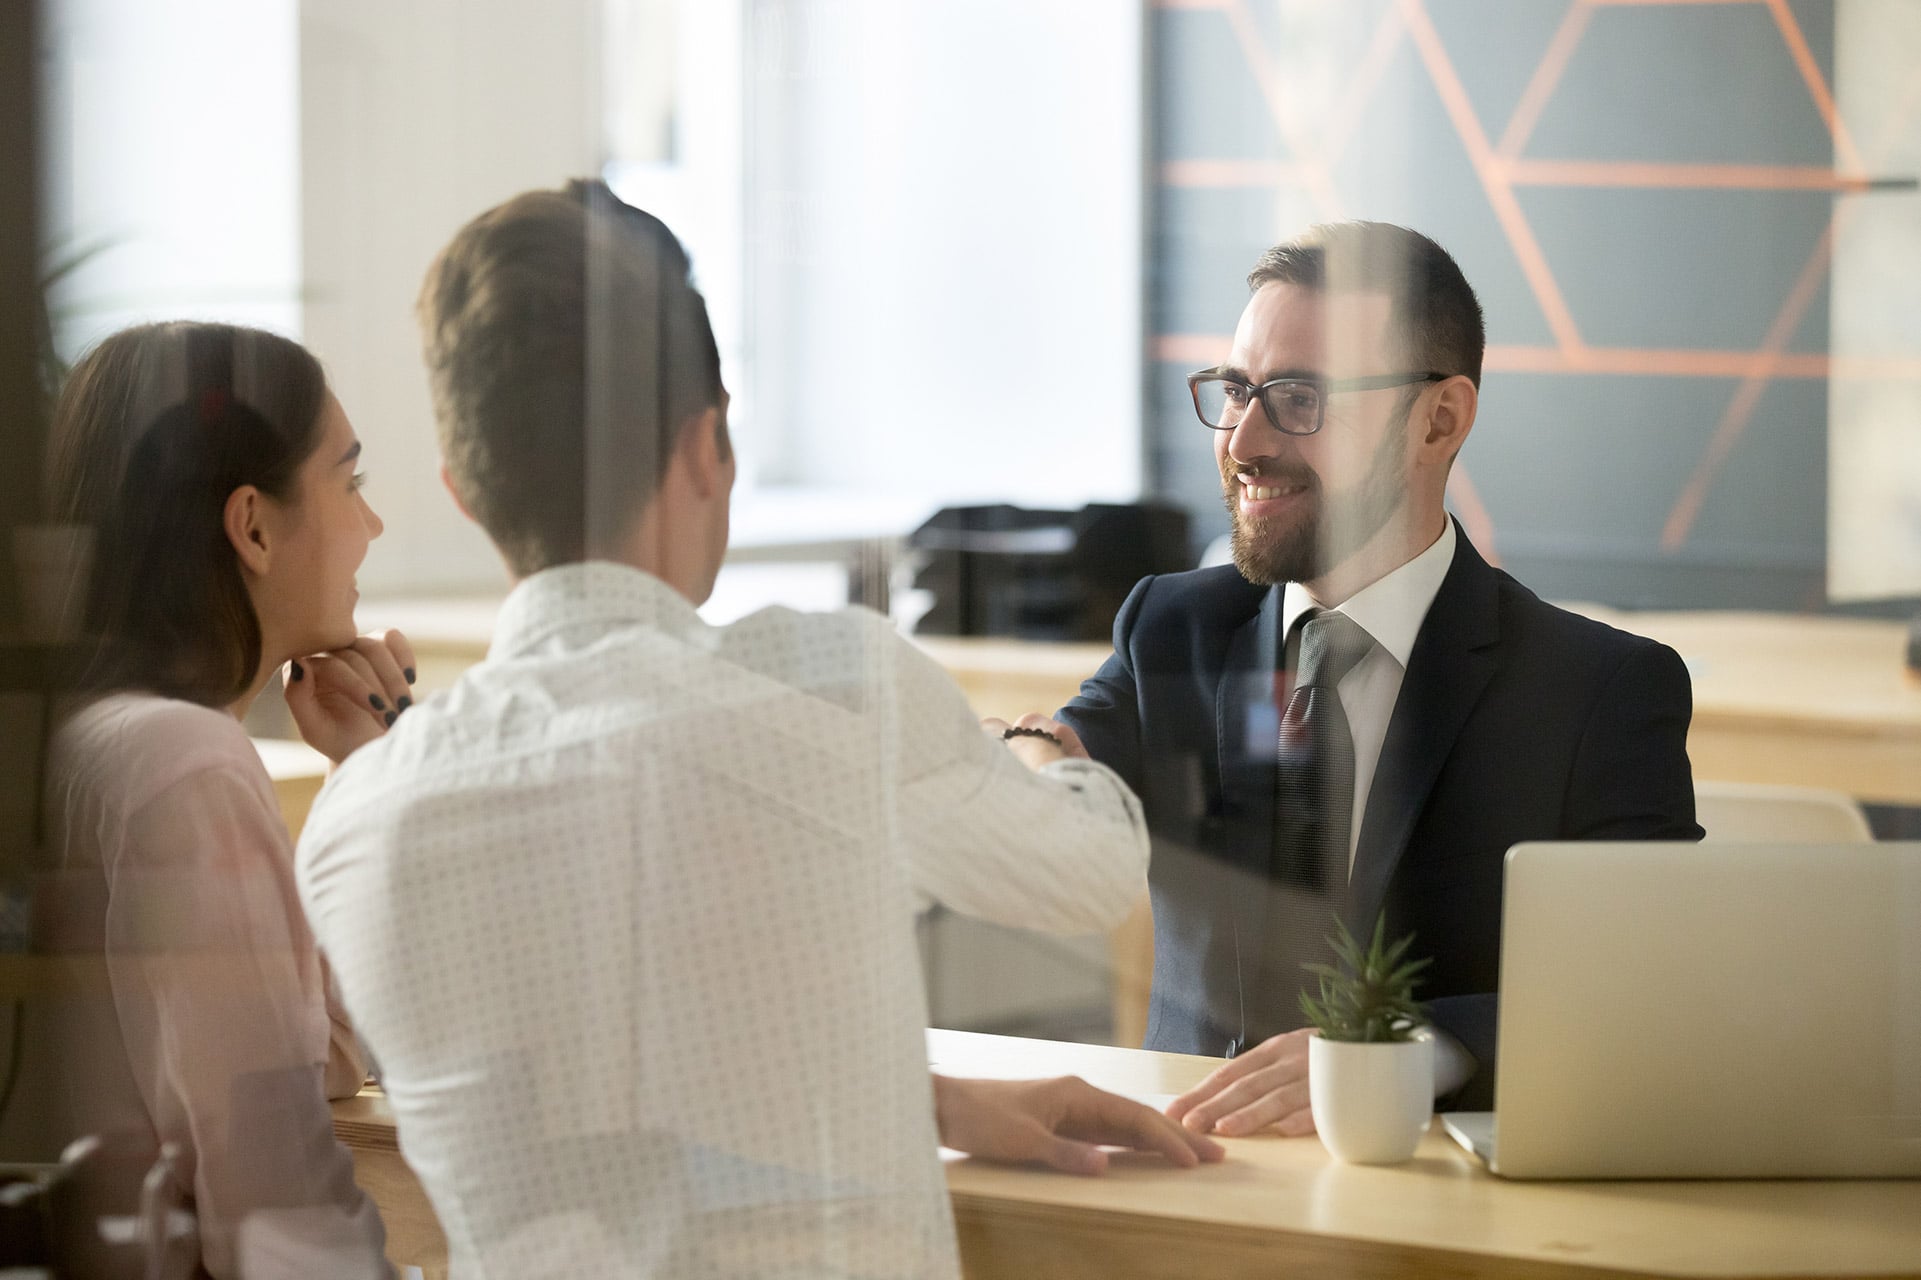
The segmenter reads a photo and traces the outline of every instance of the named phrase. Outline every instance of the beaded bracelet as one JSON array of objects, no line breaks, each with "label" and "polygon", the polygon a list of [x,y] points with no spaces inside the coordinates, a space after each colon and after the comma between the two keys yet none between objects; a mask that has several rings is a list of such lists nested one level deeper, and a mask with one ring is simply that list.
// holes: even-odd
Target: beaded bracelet
[{"label": "beaded bracelet", "polygon": [[1053,733],[1042,729],[1025,727],[1009,727],[1002,735],[1003,741],[1018,737],[1032,737],[1046,740],[1059,748],[1063,745],[1060,739]]}]

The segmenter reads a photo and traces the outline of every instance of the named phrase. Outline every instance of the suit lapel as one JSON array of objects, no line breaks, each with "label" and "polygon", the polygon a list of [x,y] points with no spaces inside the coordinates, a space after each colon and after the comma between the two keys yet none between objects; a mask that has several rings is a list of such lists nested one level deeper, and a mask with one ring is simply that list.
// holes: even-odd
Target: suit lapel
[{"label": "suit lapel", "polygon": [[1365,939],[1385,899],[1386,890],[1404,853],[1413,827],[1464,724],[1497,667],[1493,646],[1499,641],[1498,578],[1458,528],[1455,556],[1417,637],[1389,725],[1366,804],[1349,894],[1348,921],[1356,936]]}]

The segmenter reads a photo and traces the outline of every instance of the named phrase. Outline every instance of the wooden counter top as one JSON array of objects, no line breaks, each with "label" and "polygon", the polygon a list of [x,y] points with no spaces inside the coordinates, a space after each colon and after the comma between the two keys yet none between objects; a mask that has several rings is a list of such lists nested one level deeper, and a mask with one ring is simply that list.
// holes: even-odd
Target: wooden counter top
[{"label": "wooden counter top", "polygon": [[[1229,1160],[1183,1173],[1152,1159],[1117,1160],[1106,1178],[1082,1179],[961,1159],[948,1165],[948,1178],[969,1275],[1254,1277],[1284,1274],[1356,1276],[1653,1277],[1921,1276],[1921,1182],[1511,1182],[1495,1177],[1445,1135],[1437,1121],[1409,1164],[1391,1167],[1344,1166],[1332,1160],[1317,1140],[1264,1136],[1228,1141]],[[928,1033],[935,1068],[952,1074],[1016,1077],[1073,1072],[1102,1087],[1141,1096],[1183,1092],[1219,1064],[1214,1059],[938,1031]]]},{"label": "wooden counter top", "polygon": [[[1152,1157],[1118,1157],[1105,1177],[1086,1178],[959,1158],[945,1165],[968,1277],[1197,1277],[1224,1280],[1292,1274],[1352,1277],[1756,1277],[1921,1276],[1921,1181],[1594,1182],[1518,1183],[1495,1178],[1435,1125],[1410,1163],[1381,1168],[1339,1165],[1313,1140],[1265,1136],[1229,1141],[1225,1163],[1181,1172]],[[1181,1092],[1218,1064],[1209,1058],[931,1030],[928,1055],[936,1071],[1011,1079],[1074,1073],[1106,1088],[1139,1096]],[[396,1262],[444,1268],[445,1249],[424,1198],[400,1161],[386,1099],[371,1089],[335,1105],[335,1130],[355,1153],[357,1171],[383,1210]]]}]

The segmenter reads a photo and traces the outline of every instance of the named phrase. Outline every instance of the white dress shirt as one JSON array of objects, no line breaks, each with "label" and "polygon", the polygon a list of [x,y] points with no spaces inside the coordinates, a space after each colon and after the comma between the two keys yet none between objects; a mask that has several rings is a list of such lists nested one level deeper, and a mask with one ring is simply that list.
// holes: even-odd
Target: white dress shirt
[{"label": "white dress shirt", "polygon": [[[1376,642],[1336,687],[1348,721],[1355,754],[1354,791],[1349,844],[1349,870],[1352,874],[1363,818],[1380,754],[1418,633],[1451,565],[1457,540],[1453,519],[1447,519],[1440,537],[1422,553],[1332,608],[1357,623]],[[1435,1028],[1435,1093],[1440,1096],[1460,1087],[1476,1069],[1475,1060],[1456,1039]],[[1298,582],[1284,586],[1280,634],[1288,636],[1302,613],[1321,607]]]},{"label": "white dress shirt", "polygon": [[[1336,686],[1349,726],[1355,753],[1353,809],[1348,852],[1350,876],[1373,777],[1416,638],[1451,564],[1457,542],[1453,521],[1449,518],[1440,537],[1423,552],[1343,602],[1330,607],[1358,624],[1376,643]],[[1289,636],[1301,614],[1322,607],[1300,583],[1289,582],[1282,591],[1281,636]]]},{"label": "white dress shirt", "polygon": [[298,851],[299,887],[361,1030],[378,1058],[403,1147],[446,1229],[455,1275],[954,1277],[958,1267],[932,1112],[914,912],[929,901],[1008,924],[1065,932],[1095,932],[1120,920],[1145,890],[1147,839],[1138,803],[1114,774],[1094,762],[1061,762],[1034,774],[981,729],[956,685],[877,614],[769,611],[713,628],[665,583],[631,568],[595,562],[544,571],[519,584],[503,606],[488,659],[348,760],[317,798]]}]

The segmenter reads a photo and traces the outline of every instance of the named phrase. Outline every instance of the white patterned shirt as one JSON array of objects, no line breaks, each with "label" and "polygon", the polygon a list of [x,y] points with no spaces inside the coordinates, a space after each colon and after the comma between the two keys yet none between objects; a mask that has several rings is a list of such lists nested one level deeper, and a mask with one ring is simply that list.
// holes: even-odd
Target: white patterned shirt
[{"label": "white patterned shirt", "polygon": [[457,1276],[950,1277],[958,1274],[922,1037],[926,1011],[912,917],[929,900],[1002,923],[1070,933],[1114,925],[1144,892],[1147,840],[1137,801],[1104,766],[1074,760],[1031,773],[981,728],[948,676],[875,613],[764,611],[727,627],[708,627],[672,588],[634,569],[598,562],[543,571],[519,585],[504,604],[488,659],[350,758],[318,797],[297,851],[300,891],[359,1027],[379,1060],[404,1149],[445,1227]]}]

